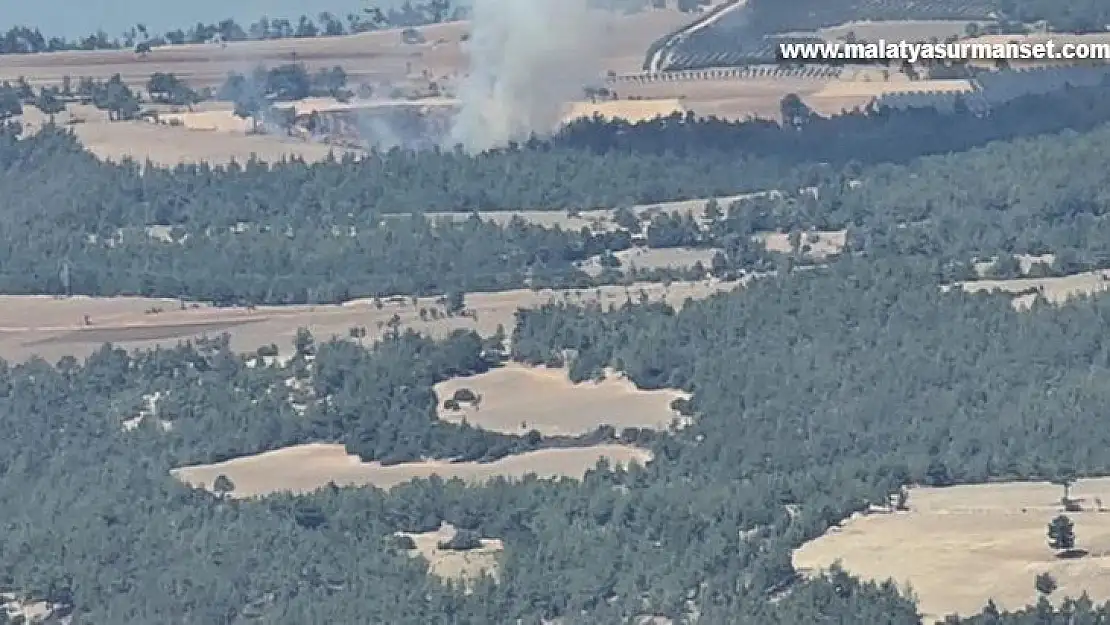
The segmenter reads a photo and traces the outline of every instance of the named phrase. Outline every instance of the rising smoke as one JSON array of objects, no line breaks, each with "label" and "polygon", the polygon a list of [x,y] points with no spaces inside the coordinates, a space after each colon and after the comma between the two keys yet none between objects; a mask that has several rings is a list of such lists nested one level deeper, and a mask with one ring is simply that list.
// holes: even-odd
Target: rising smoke
[{"label": "rising smoke", "polygon": [[472,28],[467,47],[469,55],[469,72],[458,87],[460,109],[451,125],[450,144],[460,144],[469,151],[476,152],[505,145],[508,141],[525,139],[532,134],[548,134],[558,126],[568,102],[582,98],[583,85],[594,82],[605,69],[602,64],[607,41],[609,12],[589,9],[586,0],[473,0]]}]

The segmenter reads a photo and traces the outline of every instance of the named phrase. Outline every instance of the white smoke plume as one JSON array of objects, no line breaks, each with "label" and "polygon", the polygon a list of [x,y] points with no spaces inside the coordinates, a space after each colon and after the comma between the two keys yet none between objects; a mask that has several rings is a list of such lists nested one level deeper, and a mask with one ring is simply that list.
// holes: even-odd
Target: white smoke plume
[{"label": "white smoke plume", "polygon": [[595,82],[604,71],[603,63],[611,12],[589,9],[586,0],[473,0],[472,27],[467,47],[469,55],[469,72],[458,87],[460,109],[451,127],[450,143],[463,145],[468,151],[475,152],[505,145],[508,141],[525,139],[531,134],[548,134],[558,126],[568,102],[581,99],[584,85]]}]

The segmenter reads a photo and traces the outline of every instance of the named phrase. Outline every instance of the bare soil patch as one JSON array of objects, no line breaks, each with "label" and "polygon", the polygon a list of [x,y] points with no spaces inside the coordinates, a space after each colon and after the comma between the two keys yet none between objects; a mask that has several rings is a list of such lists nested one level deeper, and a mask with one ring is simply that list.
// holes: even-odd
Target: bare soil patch
[{"label": "bare soil patch", "polygon": [[1018,609],[1037,600],[1033,577],[1047,571],[1057,579],[1060,588],[1051,596],[1057,600],[1087,592],[1097,604],[1110,599],[1110,513],[1096,512],[1094,498],[1110,501],[1110,478],[1079,481],[1072,489],[1072,497],[1081,499],[1085,512],[1067,514],[1074,521],[1078,547],[1091,552],[1083,559],[1058,559],[1047,545],[1046,526],[1060,512],[1061,487],[1046,483],[1014,483],[938,488],[915,488],[910,491],[908,512],[884,513],[856,516],[794,552],[794,565],[800,570],[811,572],[828,567],[839,559],[846,571],[873,580],[893,579],[901,585],[910,584],[920,600],[919,607],[928,623],[954,611],[966,616],[977,612],[992,598],[1002,610]]},{"label": "bare soil patch", "polygon": [[[177,300],[134,298],[58,298],[35,296],[0,296],[0,357],[19,362],[36,354],[53,362],[69,354],[83,359],[101,346],[96,341],[109,339],[118,346],[128,349],[148,349],[158,346],[172,346],[187,338],[229,332],[233,350],[247,352],[275,343],[283,353],[290,353],[296,329],[306,326],[321,342],[335,336],[347,338],[351,327],[366,327],[368,341],[382,336],[394,314],[400,319],[400,326],[441,338],[458,329],[472,329],[485,336],[492,335],[500,324],[511,333],[518,308],[532,308],[554,300],[619,306],[628,300],[639,301],[642,292],[651,301],[664,301],[679,308],[687,298],[700,299],[737,288],[742,282],[711,281],[651,283],[562,291],[524,289],[466,295],[466,306],[474,315],[422,319],[420,310],[445,309],[435,298],[384,298],[380,310],[372,300],[357,300],[340,305],[260,306],[252,310],[240,307],[217,308],[205,305],[181,310]],[[89,314],[91,327],[84,327],[83,316]]]},{"label": "bare soil patch", "polygon": [[408,552],[412,557],[422,557],[429,563],[429,573],[445,580],[468,582],[479,579],[485,575],[498,579],[498,569],[497,554],[505,549],[502,540],[481,538],[481,547],[463,551],[440,549],[438,545],[452,539],[458,531],[454,526],[443,522],[437,531],[418,533],[398,532],[397,536],[406,536],[412,539],[416,548]]},{"label": "bare soil patch", "polygon": [[496,477],[518,479],[530,474],[543,478],[567,477],[580,479],[603,458],[614,464],[645,463],[651,459],[650,451],[638,448],[613,444],[588,447],[543,449],[511,456],[489,463],[439,461],[435,460],[384,466],[376,462],[366,463],[347,453],[342,445],[315,443],[290,447],[213,464],[184,467],[172,470],[171,474],[182,482],[201,488],[210,489],[217,476],[226,475],[236,486],[231,496],[238,498],[256,497],[286,491],[297,493],[311,492],[331,482],[338,486],[372,486],[385,489],[414,480],[436,475],[446,479],[458,478],[471,483],[480,483]]},{"label": "bare soil patch", "polygon": [[[436,385],[439,418],[452,423],[466,422],[479,428],[509,434],[523,434],[534,429],[547,436],[576,436],[592,432],[602,425],[612,426],[618,431],[628,427],[664,430],[685,422],[669,405],[677,398],[689,398],[689,394],[676,390],[640,390],[630,381],[613,371],[607,371],[605,379],[574,384],[567,376],[566,370],[527,366],[512,363],[479,375],[448,380]],[[482,397],[477,406],[470,402],[460,402],[460,410],[445,409],[443,401],[452,399],[462,388]]]}]

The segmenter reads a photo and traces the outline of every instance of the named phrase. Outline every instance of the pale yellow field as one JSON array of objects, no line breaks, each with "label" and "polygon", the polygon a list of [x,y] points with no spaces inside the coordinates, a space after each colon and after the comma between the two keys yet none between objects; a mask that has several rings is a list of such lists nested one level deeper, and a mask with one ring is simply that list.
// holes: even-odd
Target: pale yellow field
[{"label": "pale yellow field", "polygon": [[657,117],[666,117],[674,113],[685,114],[686,110],[682,98],[670,98],[634,100],[613,100],[593,102],[577,102],[571,103],[565,116],[565,121],[572,121],[579,118],[591,118],[597,116],[608,119],[622,119],[633,123],[650,120]]},{"label": "pale yellow field", "polygon": [[1080,481],[1072,488],[1072,497],[1082,499],[1085,512],[1068,514],[1075,524],[1076,547],[1091,552],[1087,557],[1070,560],[1057,559],[1047,545],[1046,528],[1050,520],[1062,512],[1059,503],[1063,488],[1046,483],[1016,483],[936,488],[915,488],[910,491],[908,512],[858,515],[794,552],[794,564],[799,570],[814,571],[840,560],[846,570],[869,580],[893,579],[901,585],[911,584],[928,623],[954,611],[966,616],[979,611],[992,597],[1001,610],[1013,610],[1035,602],[1034,576],[1047,570],[1058,580],[1059,588],[1051,598],[1075,597],[1086,590],[1097,604],[1110,599],[1110,514],[1096,511],[1095,497],[1110,502],[1110,478]]},{"label": "pale yellow field", "polygon": [[458,478],[471,483],[480,483],[495,477],[518,479],[533,473],[542,479],[564,477],[580,479],[603,458],[613,464],[646,463],[652,458],[650,452],[644,449],[616,444],[571,448],[545,449],[510,456],[491,463],[464,462],[456,463],[432,460],[383,466],[376,462],[366,463],[348,454],[342,445],[316,443],[296,446],[212,464],[177,468],[170,473],[182,482],[198,488],[209,488],[221,473],[231,479],[235,486],[232,497],[249,498],[287,491],[295,493],[311,492],[331,482],[338,486],[370,486],[387,489],[412,480],[436,475],[446,479]]},{"label": "pale yellow field", "polygon": [[[621,263],[620,270],[625,273],[630,273],[634,268],[647,270],[656,269],[679,268],[691,268],[699,262],[708,269],[714,256],[719,250],[712,248],[648,248],[636,247],[613,254]],[[579,266],[588,275],[599,276],[603,270],[598,257],[594,257]]]},{"label": "pale yellow field", "polygon": [[[106,78],[118,72],[125,82],[138,85],[146,82],[153,72],[173,73],[196,87],[219,86],[230,72],[248,72],[258,64],[273,65],[291,62],[294,54],[310,71],[341,65],[354,83],[401,79],[426,74],[434,79],[457,76],[466,70],[467,57],[461,45],[461,37],[471,29],[467,21],[417,27],[427,42],[414,45],[402,43],[399,29],[335,37],[185,45],[158,47],[144,57],[129,51],[79,51],[29,55],[4,55],[0,60],[0,80],[13,80],[23,75],[33,84],[59,84],[64,76]],[[603,47],[603,67],[619,73],[639,70],[645,49],[657,38],[690,20],[689,16],[673,9],[645,11],[628,15],[598,12],[598,19],[607,20],[607,33]]]},{"label": "pale yellow field", "polygon": [[422,557],[429,563],[429,573],[443,579],[467,582],[488,574],[496,580],[498,576],[497,554],[504,550],[504,543],[498,539],[481,539],[482,547],[465,551],[444,550],[437,547],[441,541],[447,541],[454,537],[458,530],[448,523],[441,523],[440,530],[422,533],[397,532],[397,535],[411,537],[417,547],[409,552],[412,557]]},{"label": "pale yellow field", "polygon": [[916,81],[904,80],[876,81],[841,81],[831,82],[811,96],[815,100],[823,98],[876,97],[892,93],[927,93],[931,92],[946,93],[959,93],[970,92],[973,88],[971,81],[958,79],[946,80],[920,80]]},{"label": "pale yellow field", "polygon": [[[1093,295],[1105,291],[1110,285],[1110,269],[1058,277],[1040,278],[1025,278],[1006,280],[997,280],[985,279],[963,282],[956,285],[968,292],[989,292],[996,291],[1021,295],[1014,298],[1013,305],[1017,310],[1028,310],[1037,299],[1038,293],[1025,293],[1034,289],[1051,304],[1062,304],[1073,298],[1083,295]],[[947,291],[952,286],[946,285],[941,289]]]},{"label": "pale yellow field", "polygon": [[[401,297],[385,300],[380,311],[371,300],[359,300],[340,305],[259,306],[255,309],[202,307],[180,310],[177,300],[138,298],[55,298],[48,296],[0,296],[0,357],[18,362],[36,354],[53,361],[67,355],[83,358],[108,341],[127,349],[147,349],[158,345],[171,346],[190,338],[229,332],[233,349],[245,353],[274,342],[284,354],[290,352],[294,334],[299,327],[307,327],[321,342],[333,336],[347,337],[352,326],[366,327],[368,341],[384,333],[384,325],[395,313],[401,320],[401,326],[441,338],[456,329],[473,329],[483,335],[492,335],[499,324],[511,333],[518,308],[534,307],[556,299],[579,303],[599,301],[604,305],[621,305],[630,298],[638,302],[641,290],[653,301],[664,300],[679,308],[687,297],[698,299],[737,288],[741,282],[698,281],[664,284],[648,283],[556,292],[548,289],[533,291],[526,289],[466,295],[466,305],[476,316],[420,320],[420,308],[444,308],[432,298],[420,298],[414,307],[411,299]],[[89,314],[92,326],[83,327],[84,314]],[[163,312],[148,313],[154,307]]]},{"label": "pale yellow field", "polygon": [[[243,164],[253,156],[262,161],[273,162],[294,156],[310,161],[323,160],[330,152],[339,157],[347,153],[359,153],[350,149],[275,135],[250,135],[243,131],[244,121],[217,110],[212,110],[180,115],[183,125],[175,126],[144,121],[108,122],[107,113],[90,106],[70,105],[66,111],[56,116],[55,122],[73,130],[80,141],[89,151],[101,159],[118,162],[127,156],[143,164],[147,159],[158,165],[172,166],[181,163],[200,163],[225,164],[233,160]],[[25,132],[35,132],[48,120],[34,107],[26,106],[18,121],[25,123]],[[81,120],[81,123],[66,124],[71,120]]]},{"label": "pale yellow field", "polygon": [[[503,226],[507,224],[514,218],[518,217],[529,223],[547,228],[560,227],[566,230],[578,231],[583,227],[587,227],[596,232],[616,230],[617,226],[613,219],[614,210],[607,208],[593,208],[588,210],[582,210],[572,216],[565,211],[537,210],[497,211],[482,211],[477,214],[481,219]],[[709,198],[632,205],[627,208],[643,219],[647,219],[656,214],[668,214],[702,216]],[[774,191],[761,191],[752,193],[715,197],[722,212],[726,212],[729,205],[735,201],[775,193]],[[431,220],[465,221],[471,217],[471,213],[449,212],[429,212],[424,215]],[[409,214],[386,215],[386,217],[395,219],[409,216]]]},{"label": "pale yellow field", "polygon": [[741,120],[751,117],[777,119],[780,114],[780,101],[787,93],[795,93],[817,112],[826,115],[835,114],[870,102],[870,97],[855,95],[818,94],[831,82],[826,79],[816,79],[785,77],[701,80],[639,84],[631,83],[619,85],[616,90],[621,98],[679,98],[685,109],[693,111],[700,116],[714,116],[724,119]]},{"label": "pale yellow field", "polygon": [[[847,242],[847,230],[837,231],[815,231],[802,233],[801,246],[807,256],[816,259],[822,259],[842,251]],[[763,242],[769,251],[780,253],[788,253],[792,251],[789,233],[766,233],[757,235],[753,237]]]},{"label": "pale yellow field", "polygon": [[[669,406],[674,399],[690,397],[686,393],[675,390],[640,390],[630,381],[610,370],[604,380],[572,384],[565,370],[526,366],[513,363],[476,376],[452,379],[436,385],[439,419],[453,423],[465,422],[483,429],[510,434],[522,434],[534,429],[545,435],[575,436],[595,431],[600,425],[610,425],[618,431],[630,427],[666,430],[672,425],[685,422]],[[457,412],[443,407],[444,400],[452,398],[458,389],[469,389],[481,397],[478,407],[463,403]]]}]

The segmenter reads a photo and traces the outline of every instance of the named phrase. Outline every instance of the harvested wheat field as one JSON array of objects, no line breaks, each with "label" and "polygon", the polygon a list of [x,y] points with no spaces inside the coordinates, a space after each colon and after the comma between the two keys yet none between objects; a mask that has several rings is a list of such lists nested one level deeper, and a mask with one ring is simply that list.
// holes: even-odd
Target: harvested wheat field
[{"label": "harvested wheat field", "polygon": [[[994,280],[986,279],[963,282],[955,285],[970,293],[983,292],[1000,292],[1014,294],[1013,306],[1018,310],[1028,310],[1039,296],[1053,304],[1065,304],[1069,299],[1086,295],[1093,295],[1105,291],[1110,284],[1110,270],[1102,270],[1059,277],[1037,278],[1024,278],[1005,280]],[[941,290],[947,291],[952,286],[944,285]]]},{"label": "harvested wheat field", "polygon": [[[829,79],[819,79],[785,77],[781,78],[748,78],[657,82],[642,84],[631,83],[619,85],[617,89],[620,99],[643,98],[652,99],[679,98],[685,109],[693,111],[700,116],[714,116],[724,119],[741,120],[751,117],[777,119],[780,115],[780,104],[782,97],[789,93],[795,93],[812,106],[809,96],[820,91],[829,83]],[[834,102],[827,99],[820,105],[826,107],[837,105],[851,110],[858,98]],[[840,112],[841,108],[836,108],[833,113]],[[823,109],[818,110],[822,113],[828,113]]]},{"label": "harvested wheat field", "polygon": [[235,485],[232,497],[249,498],[287,491],[295,493],[311,492],[331,482],[338,486],[371,486],[386,489],[417,479],[439,476],[444,479],[458,478],[470,483],[480,483],[496,477],[519,479],[532,473],[543,479],[565,477],[580,479],[603,458],[614,464],[627,465],[633,462],[643,465],[652,458],[646,449],[614,444],[585,447],[543,449],[510,456],[489,463],[440,461],[432,460],[384,466],[376,462],[363,462],[351,455],[339,444],[312,443],[238,458],[215,464],[182,467],[170,471],[175,478],[194,487],[210,489],[217,476],[226,475]]},{"label": "harvested wheat field", "polygon": [[[801,251],[811,258],[820,260],[842,251],[847,244],[847,230],[837,231],[810,231],[801,233]],[[752,238],[762,241],[769,251],[779,253],[790,253],[792,249],[789,233],[766,233],[756,235]]]},{"label": "harvested wheat field", "polygon": [[[259,64],[271,66],[290,62],[294,55],[311,71],[341,65],[354,83],[396,81],[411,76],[426,76],[436,79],[455,77],[466,71],[467,56],[460,40],[470,29],[470,22],[452,22],[416,27],[426,41],[420,45],[402,43],[400,28],[344,36],[185,45],[157,47],[144,56],[130,50],[108,51],[72,51],[27,55],[4,55],[0,60],[0,80],[14,80],[23,75],[34,85],[60,84],[64,76],[106,79],[117,72],[128,84],[143,85],[154,72],[173,73],[196,88],[220,86],[229,72],[247,73]],[[598,19],[606,20],[606,33],[601,68],[618,72],[637,71],[642,62],[644,50],[656,39],[688,21],[690,17],[675,9],[645,11],[629,15],[597,11]]]},{"label": "harvested wheat field", "polygon": [[416,548],[409,551],[409,556],[422,557],[429,563],[429,573],[445,580],[468,582],[489,574],[496,581],[498,577],[497,554],[504,550],[504,543],[498,539],[480,539],[481,546],[473,549],[462,551],[438,548],[439,543],[451,540],[459,530],[447,523],[442,523],[437,531],[418,533],[398,532],[396,536],[406,536],[412,539]]},{"label": "harvested wheat field", "polygon": [[[689,394],[676,390],[640,390],[630,381],[614,371],[607,371],[603,380],[572,384],[565,369],[552,369],[512,363],[478,375],[444,381],[435,386],[439,419],[453,423],[465,422],[482,429],[510,434],[523,434],[534,429],[547,436],[575,436],[592,432],[602,425],[612,426],[618,431],[629,427],[665,430],[675,424],[680,425],[686,422],[670,405],[677,398],[689,398]],[[460,401],[458,410],[444,408],[444,401],[453,399],[463,388],[480,397],[480,402]]]},{"label": "harvested wheat field", "polygon": [[[104,160],[118,162],[127,157],[144,164],[147,160],[159,165],[172,166],[182,163],[197,163],[226,164],[233,160],[244,164],[253,157],[266,162],[275,162],[296,156],[307,161],[320,161],[333,152],[337,157],[347,153],[360,153],[351,149],[274,135],[247,134],[243,130],[244,121],[217,110],[166,115],[167,120],[179,118],[181,126],[143,121],[108,122],[107,113],[88,105],[70,104],[65,112],[55,116],[55,122],[73,130],[79,140],[91,153]],[[23,115],[19,119],[25,126],[25,132],[35,132],[49,120],[33,106],[25,106]]]},{"label": "harvested wheat field", "polygon": [[666,117],[675,113],[686,114],[686,109],[681,98],[663,98],[657,99],[617,100],[590,102],[573,102],[568,105],[568,109],[564,117],[564,122],[570,122],[582,118],[591,118],[598,116],[607,119],[621,119],[633,123],[651,120],[658,117]]},{"label": "harvested wheat field", "polygon": [[1061,487],[1046,483],[1014,483],[938,488],[913,488],[908,496],[909,511],[857,515],[794,552],[794,567],[809,572],[828,567],[839,559],[847,572],[874,580],[894,579],[901,586],[911,584],[927,623],[953,612],[968,615],[977,612],[992,598],[1002,610],[1013,610],[1035,602],[1034,576],[1048,571],[1060,582],[1054,600],[1087,592],[1097,604],[1110,598],[1110,514],[1097,511],[1096,497],[1110,502],[1110,478],[1079,481],[1072,489],[1071,497],[1080,499],[1085,511],[1068,515],[1075,524],[1076,547],[1091,552],[1086,557],[1059,560],[1048,546],[1046,535],[1048,522],[1060,513]]},{"label": "harvested wheat field", "polygon": [[[613,254],[622,263],[619,269],[626,274],[631,272],[635,269],[650,270],[657,269],[684,269],[693,268],[698,263],[708,270],[711,264],[712,259],[719,250],[715,248],[649,248],[635,247]],[[580,269],[589,275],[594,276],[602,275],[603,268],[598,257],[594,257],[580,264]]]},{"label": "harvested wheat field", "polygon": [[[565,230],[579,230],[585,226],[595,232],[612,231],[618,227],[613,218],[615,210],[608,208],[592,208],[573,212],[552,210],[482,211],[477,213],[480,219],[503,226],[518,217],[528,223],[548,228],[559,227]],[[758,191],[749,193],[726,196],[634,205],[626,207],[643,219],[648,219],[657,214],[693,215],[699,217],[703,215],[707,202],[711,199],[715,199],[723,212],[727,211],[728,206],[735,201],[778,193],[774,191]],[[473,213],[447,212],[424,212],[425,217],[431,220],[464,221],[471,218]],[[398,219],[409,217],[408,212],[384,216],[390,219]]]},{"label": "harvested wheat field", "polygon": [[[831,82],[819,91],[812,94],[811,98],[876,97],[891,93],[965,93],[974,90],[971,81],[960,79],[936,79],[912,81],[906,80],[870,81],[843,81]],[[807,97],[806,102],[811,102]]]},{"label": "harvested wheat field", "polygon": [[[466,295],[467,315],[421,319],[420,309],[442,311],[438,298],[419,298],[415,304],[407,297],[383,298],[380,310],[372,300],[357,300],[339,305],[306,305],[215,308],[204,304],[182,310],[177,300],[138,298],[56,298],[49,296],[0,296],[0,357],[19,362],[36,354],[53,362],[69,354],[83,359],[108,340],[125,349],[146,349],[174,345],[187,338],[229,332],[233,350],[249,353],[264,345],[276,344],[283,353],[290,352],[295,331],[306,326],[319,340],[348,336],[351,327],[366,327],[369,340],[381,336],[389,319],[396,314],[402,327],[440,338],[457,329],[472,329],[485,336],[492,335],[499,324],[511,332],[518,308],[532,308],[554,300],[619,306],[629,300],[639,301],[642,292],[652,301],[663,300],[679,308],[687,298],[700,299],[737,288],[741,281],[695,281],[691,282],[647,283],[563,291],[524,289]],[[84,315],[89,315],[90,325],[84,326]]]}]

